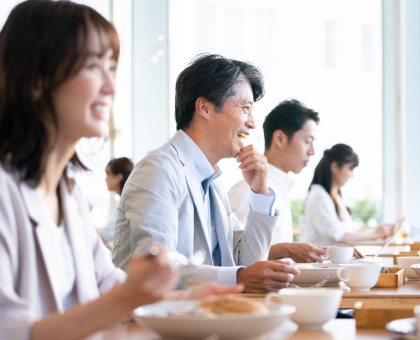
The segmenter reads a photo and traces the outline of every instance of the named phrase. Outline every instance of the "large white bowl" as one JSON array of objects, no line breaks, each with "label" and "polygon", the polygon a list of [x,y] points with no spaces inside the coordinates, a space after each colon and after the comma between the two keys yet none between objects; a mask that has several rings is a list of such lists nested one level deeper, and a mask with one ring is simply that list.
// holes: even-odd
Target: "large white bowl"
[{"label": "large white bowl", "polygon": [[[343,291],[338,289],[313,288],[315,289],[282,289],[279,293],[281,301],[296,307],[296,312],[291,317],[292,321],[298,324],[299,329],[312,329],[310,330],[322,329],[323,324],[324,324],[336,316],[342,297]],[[271,292],[268,296],[274,296]]]},{"label": "large white bowl", "polygon": [[415,273],[420,280],[420,264],[415,264],[410,266],[411,268]]},{"label": "large white bowl", "polygon": [[167,317],[168,312],[176,312],[180,308],[187,309],[198,305],[199,301],[191,300],[181,300],[177,301],[164,301],[149,305],[137,308],[133,313],[133,318],[142,326],[157,333],[166,339],[183,340],[203,339],[217,333],[221,340],[234,340],[255,338],[279,326],[282,322],[285,319],[295,311],[295,307],[288,305],[269,305],[270,310],[270,314],[241,314],[221,316],[213,318],[197,317]]},{"label": "large white bowl", "polygon": [[404,269],[405,275],[406,278],[410,280],[418,280],[420,279],[411,267],[411,265],[416,264],[420,264],[420,256],[409,256],[407,257],[397,257],[398,265],[399,267]]},{"label": "large white bowl", "polygon": [[[300,286],[310,286],[315,284],[319,282],[329,276],[324,286],[334,286],[338,285],[340,280],[338,272],[341,270],[338,264],[328,263],[309,263],[316,268],[299,269],[300,273],[299,275],[295,275],[293,280],[291,282]],[[297,263],[292,266],[301,265],[301,263]],[[326,266],[330,268],[321,268]]]}]

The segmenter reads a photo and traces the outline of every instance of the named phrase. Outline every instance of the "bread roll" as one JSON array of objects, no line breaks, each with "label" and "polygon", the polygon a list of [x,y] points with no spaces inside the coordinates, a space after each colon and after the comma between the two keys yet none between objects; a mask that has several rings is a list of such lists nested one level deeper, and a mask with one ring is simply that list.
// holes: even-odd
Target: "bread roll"
[{"label": "bread roll", "polygon": [[216,314],[228,314],[247,313],[251,313],[266,314],[270,312],[267,306],[260,302],[245,298],[237,298],[230,295],[224,295],[220,296],[216,296],[210,297],[203,299],[200,303],[200,307],[207,309]]}]

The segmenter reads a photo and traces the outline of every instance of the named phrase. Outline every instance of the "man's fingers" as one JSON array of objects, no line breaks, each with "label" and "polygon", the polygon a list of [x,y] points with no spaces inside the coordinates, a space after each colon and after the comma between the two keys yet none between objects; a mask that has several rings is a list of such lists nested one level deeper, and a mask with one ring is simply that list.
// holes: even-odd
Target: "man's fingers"
[{"label": "man's fingers", "polygon": [[318,254],[322,255],[326,255],[328,251],[328,248],[326,247],[315,247],[314,252],[316,252]]},{"label": "man's fingers", "polygon": [[301,272],[297,269],[293,267],[286,265],[282,264],[285,262],[279,261],[267,261],[270,263],[270,267],[269,268],[273,271],[277,272],[278,273],[280,272],[285,273],[289,273],[293,275],[299,275],[300,273]]},{"label": "man's fingers", "polygon": [[266,166],[266,160],[259,156],[254,154],[251,155],[242,160],[241,164],[239,166],[240,169],[242,169],[249,165],[249,164],[258,163],[264,166]]},{"label": "man's fingers", "polygon": [[[316,254],[317,253],[312,252],[311,254],[310,252],[310,256],[309,260],[313,260],[312,261],[317,262],[322,262],[323,260],[324,259]],[[310,262],[312,262],[310,261],[308,261]]]}]

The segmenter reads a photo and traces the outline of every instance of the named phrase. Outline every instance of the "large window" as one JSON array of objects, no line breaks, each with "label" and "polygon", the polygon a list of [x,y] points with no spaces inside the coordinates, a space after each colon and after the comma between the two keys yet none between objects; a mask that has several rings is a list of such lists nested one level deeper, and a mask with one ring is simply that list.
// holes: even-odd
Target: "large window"
[{"label": "large window", "polygon": [[[257,105],[255,112],[256,128],[251,134],[250,140],[263,152],[263,136],[262,125],[264,118],[275,105],[287,98],[296,98],[320,113],[321,120],[316,143],[316,154],[300,175],[292,175],[295,183],[291,199],[305,198],[316,165],[322,156],[324,150],[337,143],[345,143],[353,147],[360,157],[360,165],[356,170],[353,178],[343,190],[343,195],[349,202],[369,198],[379,202],[382,195],[382,90],[381,1],[348,0],[344,1],[328,0],[317,1],[307,0],[292,1],[208,0],[169,0],[170,66],[170,113],[172,118],[176,77],[194,56],[202,52],[217,53],[226,57],[250,61],[260,68],[266,80],[266,95]],[[221,166],[224,173],[222,178],[227,189],[243,178],[234,160],[222,160]]]}]

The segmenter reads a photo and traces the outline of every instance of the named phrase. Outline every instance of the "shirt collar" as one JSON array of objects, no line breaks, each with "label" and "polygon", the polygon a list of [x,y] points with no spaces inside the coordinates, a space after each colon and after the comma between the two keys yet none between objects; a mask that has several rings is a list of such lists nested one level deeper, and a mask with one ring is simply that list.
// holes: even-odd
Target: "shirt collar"
[{"label": "shirt collar", "polygon": [[267,163],[268,167],[268,173],[271,179],[286,189],[287,189],[289,193],[291,191],[294,184],[294,182],[290,177],[288,174],[276,167],[269,163]]},{"label": "shirt collar", "polygon": [[188,148],[192,156],[196,171],[198,181],[201,183],[204,182],[203,187],[204,193],[206,193],[211,182],[215,179],[220,176],[222,172],[217,164],[213,168],[206,157],[201,150],[197,145],[183,130],[179,130],[184,138]]}]

